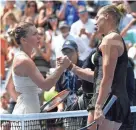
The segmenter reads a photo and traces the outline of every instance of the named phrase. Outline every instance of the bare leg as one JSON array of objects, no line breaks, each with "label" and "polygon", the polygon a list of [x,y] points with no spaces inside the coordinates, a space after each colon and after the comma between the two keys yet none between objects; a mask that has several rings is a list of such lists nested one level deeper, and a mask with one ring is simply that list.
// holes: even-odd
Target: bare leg
[{"label": "bare leg", "polygon": [[[89,112],[88,116],[87,125],[88,125],[94,121],[94,112],[90,111],[92,112]],[[95,130],[96,128],[96,124],[93,125],[89,127],[88,126],[88,130]]]},{"label": "bare leg", "polygon": [[99,127],[99,130],[119,130],[119,129],[121,125],[121,123],[118,123],[114,121],[110,121],[106,119],[105,119]]}]

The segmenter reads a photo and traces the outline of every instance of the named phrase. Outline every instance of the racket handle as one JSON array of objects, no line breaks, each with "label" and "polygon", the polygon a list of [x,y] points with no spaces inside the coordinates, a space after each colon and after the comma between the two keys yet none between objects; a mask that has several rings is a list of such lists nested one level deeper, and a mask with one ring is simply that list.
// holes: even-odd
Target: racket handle
[{"label": "racket handle", "polygon": [[[109,110],[114,103],[117,99],[118,98],[114,95],[112,95],[111,99],[109,101],[105,107],[104,106],[103,112],[105,116]],[[79,129],[80,130],[85,130],[89,127],[96,123],[96,121],[93,121],[93,122],[86,126]]]}]

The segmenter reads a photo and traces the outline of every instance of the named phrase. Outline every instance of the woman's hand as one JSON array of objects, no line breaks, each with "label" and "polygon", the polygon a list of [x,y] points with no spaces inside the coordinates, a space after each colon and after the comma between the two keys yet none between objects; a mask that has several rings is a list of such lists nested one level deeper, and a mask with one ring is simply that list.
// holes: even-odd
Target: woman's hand
[{"label": "woman's hand", "polygon": [[101,105],[96,104],[94,114],[94,119],[98,125],[101,125],[103,122],[105,118],[104,114],[103,113]]},{"label": "woman's hand", "polygon": [[57,58],[57,66],[60,66],[66,69],[70,66],[71,62],[67,56],[63,56],[65,57],[61,57]]}]

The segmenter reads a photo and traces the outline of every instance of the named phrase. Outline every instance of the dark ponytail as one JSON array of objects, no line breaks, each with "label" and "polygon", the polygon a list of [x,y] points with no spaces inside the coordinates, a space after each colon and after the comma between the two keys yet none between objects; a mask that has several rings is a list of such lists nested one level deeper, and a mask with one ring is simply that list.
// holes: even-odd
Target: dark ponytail
[{"label": "dark ponytail", "polygon": [[22,37],[26,37],[27,33],[29,32],[29,28],[32,26],[35,26],[31,23],[25,22],[21,22],[21,24],[20,22],[16,28],[15,27],[14,34],[15,40],[18,45],[22,44],[21,43],[20,40]]}]

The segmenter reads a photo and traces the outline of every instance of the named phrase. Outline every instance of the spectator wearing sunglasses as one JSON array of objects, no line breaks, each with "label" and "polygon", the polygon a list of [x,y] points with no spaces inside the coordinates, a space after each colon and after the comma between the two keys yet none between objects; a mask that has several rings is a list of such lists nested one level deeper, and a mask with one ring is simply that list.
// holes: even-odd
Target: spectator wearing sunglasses
[{"label": "spectator wearing sunglasses", "polygon": [[[31,23],[35,23],[36,25],[37,20],[36,22],[37,18],[38,11],[37,8],[37,3],[34,1],[29,1],[29,3],[28,1],[25,9],[24,14],[21,20],[22,21],[30,21]],[[27,20],[30,19],[32,20]]]},{"label": "spectator wearing sunglasses", "polygon": [[51,48],[51,44],[49,43],[45,43],[45,33],[44,28],[40,27],[37,28],[37,29],[40,39],[39,47],[35,50],[34,51],[32,55],[31,56],[31,57],[34,61],[37,67],[43,76],[45,79],[46,77],[46,75],[49,70],[50,66],[50,62]]},{"label": "spectator wearing sunglasses", "polygon": [[53,15],[50,16],[48,22],[49,20],[49,24],[50,28],[48,30],[47,29],[45,33],[46,37],[46,42],[51,44],[51,58],[50,59],[51,67],[54,68],[56,64],[56,59],[54,49],[54,47],[57,47],[53,45],[55,44],[53,43],[56,43],[55,37],[56,39],[60,33],[59,29],[58,28],[58,20],[57,16],[53,14]]},{"label": "spectator wearing sunglasses", "polygon": [[85,52],[83,56],[82,55],[82,60],[85,60],[88,56],[92,50],[89,45],[90,43],[90,38],[92,34],[94,31],[95,27],[95,23],[94,19],[89,18],[88,12],[85,6],[79,6],[78,9],[78,14],[80,19],[76,22],[71,25],[71,29],[70,31],[71,35],[75,36],[79,38],[83,41],[83,45],[85,48]]}]

